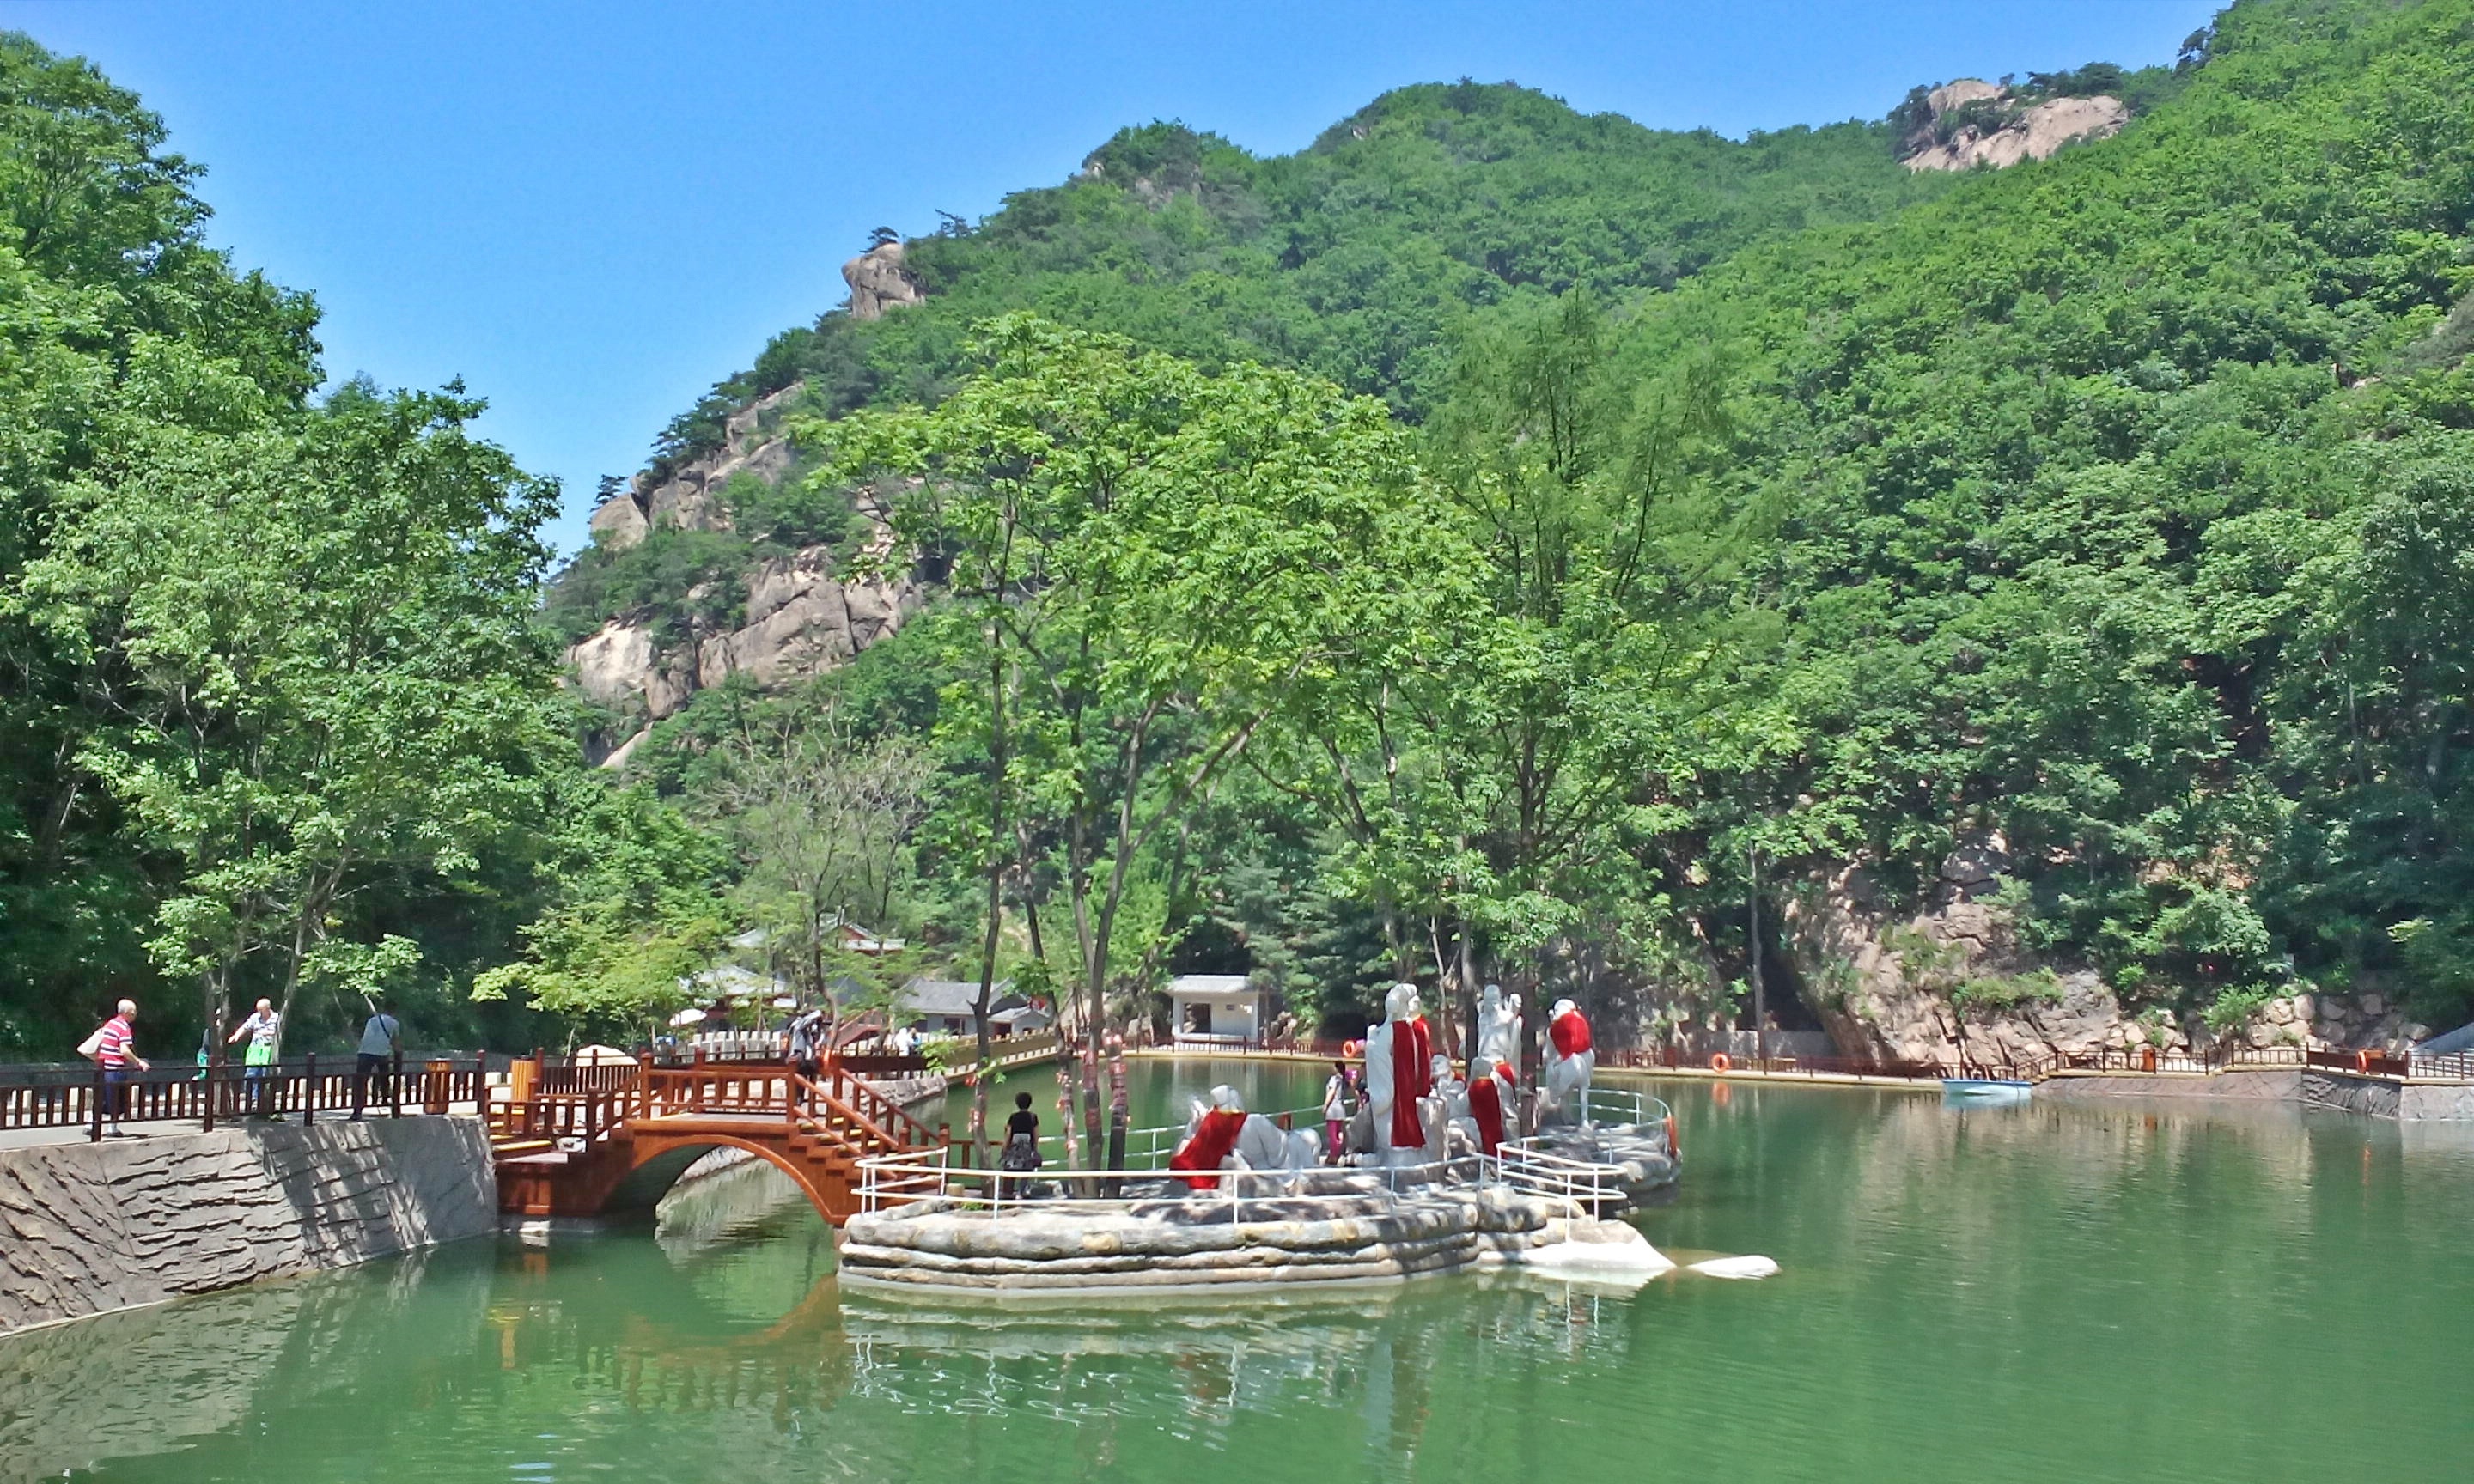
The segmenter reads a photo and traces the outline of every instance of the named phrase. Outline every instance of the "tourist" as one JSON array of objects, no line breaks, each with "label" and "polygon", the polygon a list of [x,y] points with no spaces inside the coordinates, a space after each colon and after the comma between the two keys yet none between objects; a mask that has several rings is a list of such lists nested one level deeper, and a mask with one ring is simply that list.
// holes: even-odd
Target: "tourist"
[{"label": "tourist", "polygon": [[1015,1111],[1007,1120],[1006,1141],[1000,1157],[1000,1169],[1012,1173],[1030,1173],[1039,1170],[1043,1161],[1038,1147],[1039,1119],[1031,1110],[1032,1098],[1029,1091],[1015,1094]]},{"label": "tourist", "polygon": [[797,1075],[813,1081],[819,1075],[821,1067],[821,1047],[825,1033],[825,1013],[821,1007],[813,1007],[799,1015],[788,1027],[788,1061]]},{"label": "tourist", "polygon": [[386,1087],[392,1096],[392,1065],[400,1050],[401,1028],[399,1018],[385,1013],[376,997],[367,1000],[371,1012],[357,1045],[352,1120],[361,1120],[366,1106],[369,1084],[373,1074],[388,1076]]},{"label": "tourist", "polygon": [[132,1066],[140,1071],[151,1070],[151,1065],[133,1052],[133,1018],[138,1011],[133,999],[118,1000],[115,1015],[99,1027],[79,1049],[97,1062],[104,1077],[104,1113],[109,1118],[109,1137],[127,1137],[121,1127]]},{"label": "tourist", "polygon": [[1327,1080],[1323,1101],[1323,1114],[1326,1131],[1326,1161],[1336,1165],[1341,1161],[1346,1127],[1353,1114],[1351,1074],[1345,1061],[1335,1061],[1333,1073]]},{"label": "tourist", "polygon": [[246,1078],[250,1110],[255,1116],[269,1118],[276,1116],[265,1104],[266,1079],[274,1063],[279,1034],[279,1021],[269,999],[259,998],[254,1010],[228,1038],[228,1043],[235,1043],[247,1037],[250,1042],[245,1052]]}]

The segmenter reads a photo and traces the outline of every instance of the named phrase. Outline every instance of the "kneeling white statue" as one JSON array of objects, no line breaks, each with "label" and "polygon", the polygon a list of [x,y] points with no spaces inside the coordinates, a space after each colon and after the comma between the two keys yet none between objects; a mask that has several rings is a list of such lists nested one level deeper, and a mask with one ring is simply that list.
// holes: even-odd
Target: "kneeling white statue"
[{"label": "kneeling white statue", "polygon": [[1220,1170],[1295,1172],[1313,1167],[1316,1162],[1315,1139],[1310,1133],[1282,1131],[1273,1119],[1246,1112],[1241,1095],[1231,1087],[1224,1085],[1213,1088],[1209,1105],[1196,1098],[1185,1137],[1170,1159],[1170,1169],[1180,1172],[1190,1187],[1199,1190],[1217,1187]]}]

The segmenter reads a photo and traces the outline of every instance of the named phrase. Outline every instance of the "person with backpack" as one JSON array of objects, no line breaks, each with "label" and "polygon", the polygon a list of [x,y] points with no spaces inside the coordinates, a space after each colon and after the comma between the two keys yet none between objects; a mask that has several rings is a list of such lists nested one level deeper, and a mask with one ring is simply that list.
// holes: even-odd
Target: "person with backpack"
[{"label": "person with backpack", "polygon": [[109,1137],[128,1137],[121,1126],[127,1099],[126,1088],[133,1071],[151,1071],[151,1065],[133,1051],[133,1020],[138,1011],[133,999],[118,1000],[115,1014],[80,1044],[79,1051],[96,1062],[104,1076],[105,1113],[109,1117]]},{"label": "person with backpack", "polygon": [[1015,1095],[1016,1111],[1008,1117],[1007,1137],[1000,1158],[1000,1169],[1011,1173],[1031,1173],[1040,1169],[1043,1161],[1038,1147],[1038,1115],[1031,1111],[1032,1097],[1029,1092],[1022,1092]]},{"label": "person with backpack", "polygon": [[400,1050],[402,1029],[399,1019],[385,1012],[378,1000],[374,997],[367,999],[371,1014],[365,1024],[357,1048],[352,1120],[362,1119],[372,1074],[386,1076],[390,1079],[384,1086],[391,1089],[393,1064]]},{"label": "person with backpack", "polygon": [[797,1017],[788,1027],[788,1063],[798,1076],[812,1080],[818,1076],[821,1068],[821,1049],[825,1035],[825,1011],[820,1007],[813,1007]]}]

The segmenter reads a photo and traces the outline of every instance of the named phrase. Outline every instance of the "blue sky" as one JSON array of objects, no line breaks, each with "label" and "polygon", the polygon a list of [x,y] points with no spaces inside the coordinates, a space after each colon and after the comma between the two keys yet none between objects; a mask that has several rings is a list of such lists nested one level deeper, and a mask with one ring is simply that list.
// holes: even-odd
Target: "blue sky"
[{"label": "blue sky", "polygon": [[2164,61],[2217,8],[2206,0],[1831,0],[1671,3],[1174,4],[640,4],[345,5],[125,0],[0,0],[0,24],[94,60],[167,118],[174,147],[206,165],[213,241],[322,301],[328,373],[431,387],[458,375],[493,404],[481,429],[570,491],[561,543],[576,544],[597,475],[634,471],[658,427],[711,384],[749,362],[767,337],[841,300],[838,267],[879,224],[924,232],[941,209],[980,217],[1008,190],[1058,181],[1120,125],[1177,117],[1262,153],[1291,152],[1385,88],[1426,80],[1511,80],[1655,126],[1744,131],[1884,114],[1914,83],[2114,61]]}]

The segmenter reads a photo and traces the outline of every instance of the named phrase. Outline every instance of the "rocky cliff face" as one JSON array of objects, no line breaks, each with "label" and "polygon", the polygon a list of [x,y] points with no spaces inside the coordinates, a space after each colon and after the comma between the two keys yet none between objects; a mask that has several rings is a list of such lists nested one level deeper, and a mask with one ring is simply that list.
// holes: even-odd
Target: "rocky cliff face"
[{"label": "rocky cliff face", "polygon": [[904,246],[898,241],[883,243],[843,264],[841,272],[849,290],[849,312],[852,320],[866,321],[880,318],[887,309],[918,303],[924,297],[904,267]]},{"label": "rocky cliff face", "polygon": [[734,674],[744,674],[761,686],[784,685],[830,670],[900,627],[922,600],[916,581],[837,577],[831,548],[813,547],[760,564],[751,574],[744,621],[733,628],[699,629],[685,645],[662,646],[644,620],[616,617],[570,649],[577,687],[596,703],[650,722],[674,714],[699,690],[716,686]]},{"label": "rocky cliff face", "polygon": [[[575,685],[589,697],[639,725],[604,762],[620,766],[648,724],[676,713],[699,691],[740,674],[766,687],[794,683],[837,666],[897,629],[924,599],[915,578],[844,578],[835,548],[819,545],[762,562],[746,573],[748,600],[737,623],[723,626],[697,621],[684,642],[663,640],[647,618],[625,614],[613,617],[568,651]],[[750,405],[728,419],[726,444],[714,454],[682,467],[657,486],[643,477],[594,514],[591,526],[606,543],[632,546],[655,529],[731,530],[731,513],[721,491],[740,473],[775,484],[792,468],[792,451],[780,427],[783,410],[801,389],[794,385]],[[881,556],[892,539],[880,510],[862,501],[859,515],[874,531],[861,547]]]},{"label": "rocky cliff face", "polygon": [[[1783,911],[1784,937],[1823,1021],[1844,1053],[1886,1058],[1996,1063],[2155,1047],[2171,1051],[2204,1047],[2220,1039],[2202,1024],[2128,1012],[2092,969],[2055,970],[2038,963],[2020,945],[2011,915],[1993,899],[2011,862],[2000,833],[1966,836],[1943,863],[1924,911],[1897,914],[1861,866],[1848,868]],[[2401,1050],[2429,1032],[2374,991],[2349,997],[2303,993],[2266,1001],[2250,1020],[2222,1034],[2251,1046],[2292,1045]]]},{"label": "rocky cliff face", "polygon": [[2001,85],[1965,78],[1930,90],[1926,99],[1928,116],[1906,141],[1903,163],[1910,170],[1964,171],[1981,165],[2002,168],[2030,159],[2045,159],[2073,141],[2106,138],[2117,132],[2130,120],[2128,106],[2110,96],[2054,98],[2024,107],[2013,105]]}]

